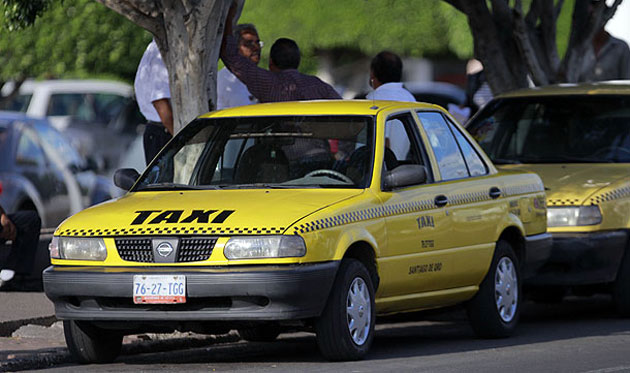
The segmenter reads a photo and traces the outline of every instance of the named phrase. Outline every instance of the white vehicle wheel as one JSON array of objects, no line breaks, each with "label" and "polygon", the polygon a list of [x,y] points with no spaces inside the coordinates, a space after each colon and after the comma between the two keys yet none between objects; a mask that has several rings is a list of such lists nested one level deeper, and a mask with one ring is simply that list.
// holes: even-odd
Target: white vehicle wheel
[{"label": "white vehicle wheel", "polygon": [[467,305],[469,320],[473,329],[478,336],[486,338],[495,338],[506,337],[512,334],[518,322],[521,300],[521,292],[520,273],[517,259],[510,244],[505,241],[498,241],[490,268],[481,284],[477,293]]},{"label": "white vehicle wheel", "polygon": [[357,360],[362,358],[367,354],[373,339],[375,318],[374,295],[373,285],[368,271],[362,263],[353,259],[344,259],[339,268],[336,279],[323,312],[316,324],[317,341],[320,349],[325,358],[336,361],[345,360]]}]

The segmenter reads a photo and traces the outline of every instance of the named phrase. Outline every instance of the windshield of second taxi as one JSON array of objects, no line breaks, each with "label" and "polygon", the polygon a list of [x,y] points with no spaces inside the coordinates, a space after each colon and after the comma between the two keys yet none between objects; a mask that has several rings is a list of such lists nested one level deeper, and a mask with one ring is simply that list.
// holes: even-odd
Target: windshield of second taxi
[{"label": "windshield of second taxi", "polygon": [[251,117],[198,119],[184,128],[152,164],[136,186],[135,191],[177,188],[275,188],[327,187],[350,188],[365,188],[370,180],[372,167],[374,128],[372,117],[358,116],[282,116],[278,117]]},{"label": "windshield of second taxi", "polygon": [[577,95],[568,96],[517,98],[504,99],[491,103],[466,127],[494,162],[498,164],[505,163],[620,163],[630,162],[630,95]]}]

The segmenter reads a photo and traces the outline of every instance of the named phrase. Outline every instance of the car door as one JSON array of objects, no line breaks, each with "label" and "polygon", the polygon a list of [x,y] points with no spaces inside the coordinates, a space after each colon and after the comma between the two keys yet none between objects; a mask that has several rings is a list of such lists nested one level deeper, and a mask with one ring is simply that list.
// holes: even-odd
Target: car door
[{"label": "car door", "polygon": [[[417,124],[411,112],[394,114],[386,119],[385,128],[384,170],[388,171],[405,164],[425,165],[429,179],[424,183],[393,190],[381,190],[380,196],[385,214],[385,221],[387,232],[387,247],[383,249],[379,263],[379,270],[382,279],[379,289],[379,295],[383,298],[392,298],[430,291],[441,287],[441,279],[450,269],[445,267],[441,253],[447,246],[449,231],[452,224],[452,218],[435,198],[443,194],[442,186],[433,182],[432,167],[424,147],[420,141]],[[382,305],[383,308],[394,311],[398,307],[413,308],[415,304],[421,306],[417,299],[408,299],[395,305]],[[401,156],[403,149],[408,149],[408,153]],[[390,146],[394,147],[397,151],[391,150]]]},{"label": "car door", "polygon": [[36,132],[28,124],[23,124],[19,126],[20,130],[16,151],[15,160],[16,166],[20,173],[25,177],[33,184],[40,194],[44,208],[45,220],[49,226],[53,227],[60,223],[69,214],[69,210],[65,185],[54,168],[48,161],[42,148]]},{"label": "car door", "polygon": [[449,278],[444,278],[443,286],[461,287],[478,284],[485,274],[491,259],[495,243],[496,228],[502,215],[503,203],[498,200],[501,192],[497,177],[489,174],[488,167],[457,126],[441,113],[434,111],[417,111],[416,115],[420,123],[426,144],[437,166],[436,175],[440,189],[439,198],[444,205],[444,213],[451,217],[447,232],[448,238],[441,243],[444,250],[457,251],[457,260],[449,263]]}]

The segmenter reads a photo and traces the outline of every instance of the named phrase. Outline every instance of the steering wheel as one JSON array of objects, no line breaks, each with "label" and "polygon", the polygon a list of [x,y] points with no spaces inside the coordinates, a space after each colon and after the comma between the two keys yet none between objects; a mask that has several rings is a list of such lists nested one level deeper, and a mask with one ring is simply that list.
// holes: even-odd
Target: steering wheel
[{"label": "steering wheel", "polygon": [[304,177],[324,176],[339,180],[350,184],[354,184],[354,181],[347,176],[337,171],[328,169],[319,169],[310,172],[305,175]]},{"label": "steering wheel", "polygon": [[593,153],[593,156],[602,156],[608,154],[617,155],[620,153],[630,156],[630,150],[627,149],[623,147],[615,146],[608,146],[603,148],[602,148]]}]

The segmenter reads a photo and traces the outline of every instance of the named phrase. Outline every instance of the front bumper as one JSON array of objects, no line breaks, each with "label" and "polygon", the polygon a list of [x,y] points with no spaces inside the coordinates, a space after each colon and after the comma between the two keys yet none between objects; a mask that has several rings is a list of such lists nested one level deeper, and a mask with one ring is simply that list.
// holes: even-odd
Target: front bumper
[{"label": "front bumper", "polygon": [[565,286],[609,283],[615,280],[622,259],[628,243],[628,231],[622,230],[613,231],[586,233],[553,233],[553,246],[551,256],[545,265],[539,269],[535,275],[526,282],[532,285],[556,285]]},{"label": "front bumper", "polygon": [[523,278],[527,278],[533,276],[536,272],[539,269],[549,260],[552,250],[552,237],[550,233],[537,234],[539,235],[527,236],[525,239],[525,262],[523,266]]},{"label": "front bumper", "polygon": [[[42,273],[45,293],[54,303],[57,319],[108,321],[207,321],[211,320],[254,321],[296,320],[319,316],[324,308],[340,262],[326,262],[306,265],[229,267],[225,268],[184,268],[162,267],[158,268],[120,267],[110,268],[81,266],[51,266]],[[132,298],[133,276],[138,274],[182,274],[186,276],[186,304],[134,304]]]}]

